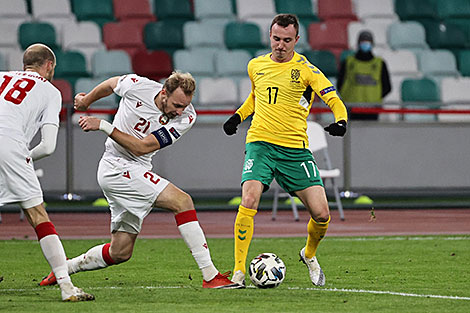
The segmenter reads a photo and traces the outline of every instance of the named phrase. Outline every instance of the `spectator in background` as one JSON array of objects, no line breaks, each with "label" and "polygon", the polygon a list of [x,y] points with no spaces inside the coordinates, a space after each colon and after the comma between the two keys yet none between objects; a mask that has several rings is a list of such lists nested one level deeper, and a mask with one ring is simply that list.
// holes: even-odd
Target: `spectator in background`
[{"label": "spectator in background", "polygon": [[[381,103],[383,98],[391,91],[391,86],[389,74],[385,61],[381,58],[373,55],[372,50],[374,43],[373,37],[370,31],[361,31],[358,37],[358,49],[355,54],[347,57],[341,64],[337,81],[337,88],[344,102],[349,103],[369,103],[374,104]],[[352,113],[349,118],[359,120],[377,120],[379,114],[364,114]]]}]

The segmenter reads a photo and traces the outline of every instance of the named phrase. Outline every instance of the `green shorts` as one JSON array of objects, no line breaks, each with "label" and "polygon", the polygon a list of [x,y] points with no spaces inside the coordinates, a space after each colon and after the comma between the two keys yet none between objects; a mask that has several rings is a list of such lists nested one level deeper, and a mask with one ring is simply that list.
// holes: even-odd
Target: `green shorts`
[{"label": "green shorts", "polygon": [[261,182],[265,186],[263,191],[267,191],[274,177],[278,184],[287,192],[292,194],[296,191],[302,190],[308,187],[316,185],[323,186],[323,183],[313,156],[310,150],[306,149],[293,148],[289,148],[260,141],[255,142],[246,143],[246,152],[244,165],[242,175],[242,184],[248,180],[256,180]]}]

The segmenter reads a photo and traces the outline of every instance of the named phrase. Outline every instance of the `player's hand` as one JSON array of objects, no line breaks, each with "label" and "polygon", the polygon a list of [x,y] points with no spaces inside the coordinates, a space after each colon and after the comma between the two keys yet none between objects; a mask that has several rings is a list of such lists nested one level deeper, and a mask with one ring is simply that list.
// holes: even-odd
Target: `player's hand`
[{"label": "player's hand", "polygon": [[87,116],[80,116],[80,117],[78,122],[80,127],[86,132],[90,131],[94,131],[99,130],[101,119],[95,118],[97,117]]},{"label": "player's hand", "polygon": [[341,136],[341,137],[345,135],[346,131],[347,122],[344,120],[340,120],[339,122],[333,123],[323,129],[326,131],[331,135],[334,136]]},{"label": "player's hand", "polygon": [[224,132],[228,135],[232,135],[236,133],[238,125],[241,123],[241,118],[239,114],[236,113],[230,117],[223,125]]},{"label": "player's hand", "polygon": [[89,105],[86,103],[85,104],[84,98],[86,95],[86,93],[77,93],[74,99],[74,109],[80,111],[85,111],[88,109]]}]

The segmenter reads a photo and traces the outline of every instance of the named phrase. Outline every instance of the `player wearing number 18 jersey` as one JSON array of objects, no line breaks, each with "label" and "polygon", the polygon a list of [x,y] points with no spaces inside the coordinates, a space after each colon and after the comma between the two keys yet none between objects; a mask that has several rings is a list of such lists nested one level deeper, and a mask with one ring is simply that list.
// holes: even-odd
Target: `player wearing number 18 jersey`
[{"label": "player wearing number 18 jersey", "polygon": [[[36,44],[26,48],[23,57],[24,71],[0,72],[0,206],[9,203],[15,202],[20,204],[29,222],[35,230],[44,255],[56,276],[61,289],[62,301],[78,301],[93,300],[94,297],[73,286],[67,270],[65,252],[54,226],[50,220],[43,204],[43,195],[38,179],[35,174],[33,162],[54,153],[59,125],[59,115],[62,103],[61,93],[49,82],[53,78],[56,61],[54,53],[46,45]],[[29,148],[30,142],[39,130],[41,130],[41,142],[31,150]]]},{"label": "player wearing number 18 jersey", "polygon": [[[105,143],[106,148],[98,168],[98,182],[109,204],[111,212],[111,243],[93,247],[85,253],[67,261],[68,272],[72,274],[80,271],[93,270],[124,262],[130,259],[136,239],[141,230],[142,222],[154,206],[172,211],[175,215],[177,226],[184,240],[202,272],[204,288],[237,288],[238,284],[234,284],[224,275],[220,274],[213,264],[204,234],[199,224],[191,197],[164,178],[152,171],[151,158],[157,151],[174,143],[195,124],[196,114],[191,102],[195,87],[195,81],[189,73],[173,73],[166,81],[164,85],[134,74],[111,78],[100,84],[87,94],[82,93],[75,96],[75,109],[86,110],[93,102],[114,92],[122,97],[112,125],[105,121],[89,116],[80,118],[79,123],[83,130],[90,131],[103,130],[109,137]],[[53,283],[55,279],[52,273],[41,282],[45,285]]]},{"label": "player wearing number 18 jersey", "polygon": [[235,249],[235,265],[232,280],[241,286],[245,285],[246,258],[253,234],[254,220],[262,192],[267,190],[274,178],[282,188],[291,194],[298,196],[311,215],[308,225],[308,234],[306,246],[300,251],[301,260],[307,265],[312,283],[321,287],[325,282],[324,275],[315,257],[317,248],[327,229],[330,218],[328,205],[322,181],[314,159],[308,148],[307,125],[306,121],[313,101],[314,92],[329,106],[335,117],[335,122],[325,128],[331,135],[342,136],[346,133],[347,112],[334,87],[318,68],[310,63],[305,57],[295,52],[294,48],[299,38],[298,33],[299,25],[295,15],[287,14],[280,14],[273,19],[270,31],[270,40],[272,52],[251,60],[248,65],[248,74],[252,84],[252,91],[244,103],[224,125],[224,131],[229,135],[233,135],[241,122],[253,114],[253,119],[246,138],[246,150],[244,167],[242,173],[242,198],[234,225]]}]

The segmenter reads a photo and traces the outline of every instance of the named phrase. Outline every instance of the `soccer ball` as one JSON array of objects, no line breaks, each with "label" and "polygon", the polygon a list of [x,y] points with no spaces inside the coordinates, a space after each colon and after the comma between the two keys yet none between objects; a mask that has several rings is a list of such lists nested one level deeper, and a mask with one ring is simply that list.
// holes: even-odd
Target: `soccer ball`
[{"label": "soccer ball", "polygon": [[273,288],[279,286],[283,281],[285,277],[286,273],[286,268],[284,263],[276,254],[272,253],[262,253],[256,257],[250,262],[249,269],[249,273],[250,279],[255,286],[259,288]]}]

